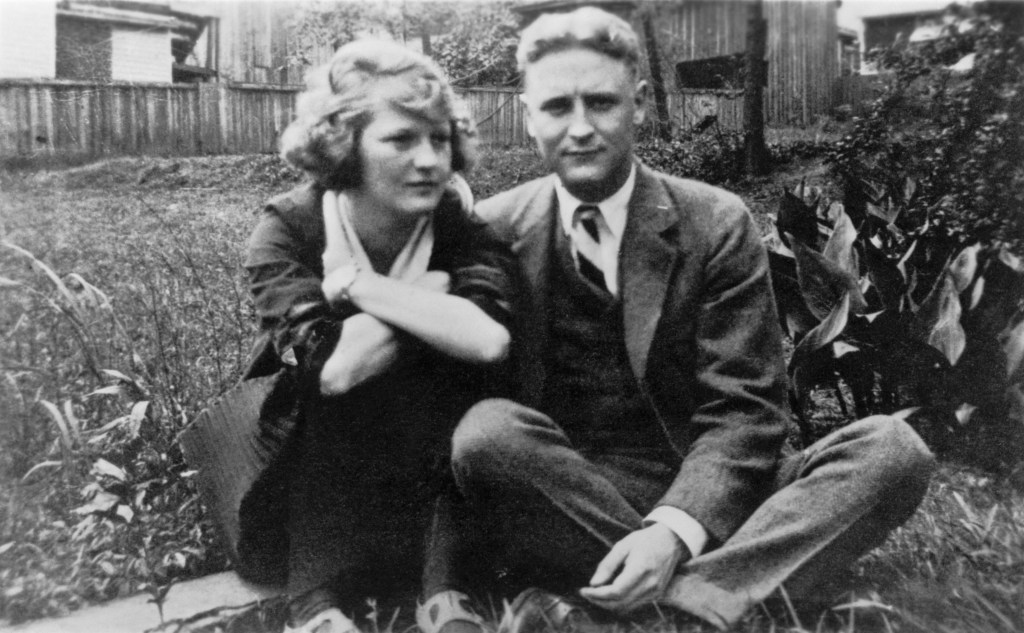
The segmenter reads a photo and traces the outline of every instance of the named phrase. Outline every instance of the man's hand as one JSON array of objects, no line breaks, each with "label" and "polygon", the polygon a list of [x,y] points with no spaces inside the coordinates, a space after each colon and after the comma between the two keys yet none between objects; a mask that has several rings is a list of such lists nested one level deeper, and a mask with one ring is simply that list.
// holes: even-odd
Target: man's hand
[{"label": "man's hand", "polygon": [[580,589],[581,596],[598,606],[616,612],[624,613],[660,598],[674,574],[679,563],[690,558],[689,550],[673,531],[661,524],[655,523],[647,527],[633,532],[615,544],[598,566],[590,581],[590,586]]}]

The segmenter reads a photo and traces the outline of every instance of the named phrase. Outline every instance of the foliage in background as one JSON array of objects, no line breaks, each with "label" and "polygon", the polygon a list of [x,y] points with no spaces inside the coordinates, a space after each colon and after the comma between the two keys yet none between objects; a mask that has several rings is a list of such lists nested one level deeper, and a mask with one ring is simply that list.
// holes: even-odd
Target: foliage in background
[{"label": "foliage in background", "polygon": [[[909,406],[921,407],[909,418],[933,448],[947,454],[953,451],[986,467],[1007,470],[1018,464],[1024,446],[1024,263],[1005,248],[976,244],[958,251],[936,253],[929,241],[928,228],[899,221],[900,212],[915,195],[914,180],[907,180],[899,192],[886,192],[868,203],[868,211],[859,213],[802,189],[785,193],[777,218],[779,239],[770,255],[774,287],[782,323],[796,345],[788,367],[800,417],[812,388],[832,386],[845,413],[846,404],[836,378],[842,378],[852,394],[856,418]],[[813,439],[812,430],[804,424],[805,440]]]},{"label": "foliage in background", "polygon": [[723,130],[716,125],[711,129],[696,131],[678,131],[667,141],[652,133],[644,134],[636,148],[636,156],[650,167],[676,176],[695,179],[714,184],[720,184],[740,178],[743,173],[743,138],[741,133]]},{"label": "foliage in background", "polygon": [[[864,117],[856,119],[852,130],[838,143],[828,159],[834,172],[848,189],[844,202],[857,211],[864,209],[865,180],[871,189],[896,192],[908,176],[916,182],[915,194],[900,211],[902,220],[927,229],[930,241],[949,240],[949,250],[977,242],[986,244],[1003,243],[1020,255],[1024,254],[1024,117],[1024,6],[1019,3],[985,3],[948,24],[941,37],[930,41],[872,51],[869,57],[882,71],[887,85]],[[947,68],[968,55],[973,55],[973,67],[966,71]]]},{"label": "foliage in background", "polygon": [[510,10],[512,3],[508,1],[473,3],[442,1],[388,1],[371,3],[334,0],[304,5],[296,14],[292,28],[303,48],[292,55],[292,62],[308,66],[326,61],[332,51],[364,34],[376,34],[400,41],[417,40],[422,41],[424,51],[439,63],[455,86],[507,85],[518,79],[514,55],[517,41],[517,20]]},{"label": "foliage in background", "polygon": [[[827,156],[843,192],[841,205],[800,188],[783,196],[777,222],[780,241],[772,256],[773,276],[781,314],[796,346],[789,368],[799,410],[813,387],[830,384],[846,407],[836,379],[841,377],[851,392],[857,417],[911,405],[919,407],[909,418],[937,450],[956,453],[986,467],[1009,470],[1021,462],[1024,447],[1024,266],[1018,256],[1024,245],[1024,68],[1024,5],[999,5],[950,23],[943,38],[873,53],[878,64],[892,72],[886,91]],[[945,67],[968,54],[975,56],[973,70],[957,75]]]},{"label": "foliage in background", "polygon": [[[712,184],[722,185],[739,183],[745,176],[744,140],[742,132],[724,130],[713,120],[709,119],[706,127],[700,126],[690,130],[675,131],[669,140],[663,140],[649,128],[642,130],[635,154],[648,166],[672,175],[699,180]],[[767,148],[773,165],[777,168],[797,160],[814,159],[825,155],[833,146],[823,138],[794,139],[780,139],[768,143]]]},{"label": "foliage in background", "polygon": [[458,87],[508,85],[516,83],[519,77],[515,60],[515,52],[518,41],[518,20],[510,10],[511,2],[461,3],[444,32],[433,41],[432,57],[440,64],[454,85]]},{"label": "foliage in background", "polygon": [[[236,381],[251,344],[253,315],[238,256],[251,218],[243,209],[258,207],[258,199],[237,207],[237,194],[190,193],[187,172],[176,163],[165,169],[133,170],[124,186],[103,186],[123,175],[114,166],[70,170],[64,182],[40,182],[41,198],[5,194],[5,232],[0,249],[0,441],[0,618],[20,619],[57,614],[71,607],[150,590],[158,604],[174,580],[222,569],[226,560],[214,541],[175,437],[206,402]],[[160,183],[160,195],[147,191],[149,181]]]}]

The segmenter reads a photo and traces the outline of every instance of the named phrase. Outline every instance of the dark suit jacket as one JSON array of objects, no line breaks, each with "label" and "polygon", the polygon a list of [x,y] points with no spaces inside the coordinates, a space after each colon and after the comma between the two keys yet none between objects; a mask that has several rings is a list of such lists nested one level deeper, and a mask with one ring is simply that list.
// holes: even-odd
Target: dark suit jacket
[{"label": "dark suit jacket", "polygon": [[[271,374],[281,369],[280,354],[293,346],[300,356],[318,356],[312,348],[326,341],[329,352],[337,341],[341,322],[356,311],[352,308],[331,309],[321,291],[323,276],[321,256],[326,244],[321,206],[324,188],[309,182],[270,200],[249,240],[245,262],[260,328],[260,333],[245,374],[245,379]],[[451,293],[469,299],[504,326],[510,319],[510,298],[514,293],[514,280],[510,279],[511,262],[505,245],[496,240],[488,228],[464,210],[457,195],[448,191],[434,213],[435,244],[428,268],[448,272],[452,277]]]},{"label": "dark suit jacket", "polygon": [[[703,183],[671,177],[639,165],[619,257],[619,271],[626,348],[635,377],[665,430],[667,440],[682,458],[681,468],[660,503],[685,510],[705,527],[714,542],[723,542],[768,496],[788,424],[784,360],[765,250],[748,210],[737,196]],[[518,340],[523,403],[536,408],[542,395],[545,376],[542,351],[547,340],[547,289],[552,223],[558,222],[553,176],[532,181],[479,203],[476,211],[513,248],[529,286],[528,309]]]},{"label": "dark suit jacket", "polygon": [[[305,184],[270,200],[249,240],[245,263],[260,331],[243,378],[278,375],[260,409],[261,436],[269,453],[276,453],[291,433],[303,400],[319,398],[318,375],[340,336],[343,320],[357,311],[353,306],[329,307],[320,287],[323,277],[321,256],[326,245],[321,204],[324,189],[317,184]],[[465,210],[455,192],[446,192],[434,214],[435,242],[428,269],[448,272],[451,276],[451,293],[469,299],[502,325],[510,325],[517,285],[515,265],[505,244],[496,239],[487,227]],[[472,376],[474,393],[488,394],[505,393],[502,366],[482,367],[466,365],[429,351],[454,374]],[[282,356],[289,348],[294,354],[294,368],[282,363]]]}]

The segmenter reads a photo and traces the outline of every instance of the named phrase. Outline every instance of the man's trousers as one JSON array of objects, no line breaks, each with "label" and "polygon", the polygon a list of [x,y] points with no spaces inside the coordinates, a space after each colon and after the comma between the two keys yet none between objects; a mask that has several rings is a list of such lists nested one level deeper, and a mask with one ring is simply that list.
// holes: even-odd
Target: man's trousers
[{"label": "man's trousers", "polygon": [[[562,429],[545,415],[508,400],[492,399],[476,404],[465,416],[453,434],[452,465],[457,490],[441,497],[435,515],[425,574],[426,593],[446,588],[474,589],[488,568],[498,568],[506,586],[521,588],[532,585],[571,595],[584,586],[614,542],[642,527],[642,518],[656,506],[677,472],[678,464],[655,451],[593,449],[575,447]],[[912,515],[926,491],[935,460],[915,432],[902,421],[888,416],[873,416],[845,426],[800,452],[781,458],[773,484],[774,493],[727,539],[683,564],[660,602],[681,609],[724,629],[733,624],[750,608],[783,586],[792,598],[808,596],[822,579],[843,571]]]}]

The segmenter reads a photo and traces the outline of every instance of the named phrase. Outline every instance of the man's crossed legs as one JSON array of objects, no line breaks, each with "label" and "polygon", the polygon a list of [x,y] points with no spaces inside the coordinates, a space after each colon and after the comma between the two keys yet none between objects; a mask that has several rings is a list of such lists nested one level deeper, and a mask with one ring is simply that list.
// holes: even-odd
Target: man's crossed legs
[{"label": "man's crossed legs", "polygon": [[[501,568],[510,587],[538,586],[550,591],[573,595],[588,584],[597,566],[615,542],[641,527],[643,516],[655,506],[677,473],[678,458],[634,451],[622,453],[576,449],[560,427],[540,412],[507,400],[493,399],[479,403],[464,416],[453,437],[452,464],[458,491],[440,501],[428,553],[424,584],[427,596],[442,590],[475,588],[490,566]],[[883,542],[888,533],[911,517],[926,491],[935,460],[915,432],[901,420],[886,416],[873,416],[839,429],[799,453],[782,458],[773,485],[774,492],[726,541],[683,563],[658,602],[688,612],[722,629],[733,625],[751,608],[782,586],[794,599],[811,595],[821,580],[845,570],[860,556]]]}]

